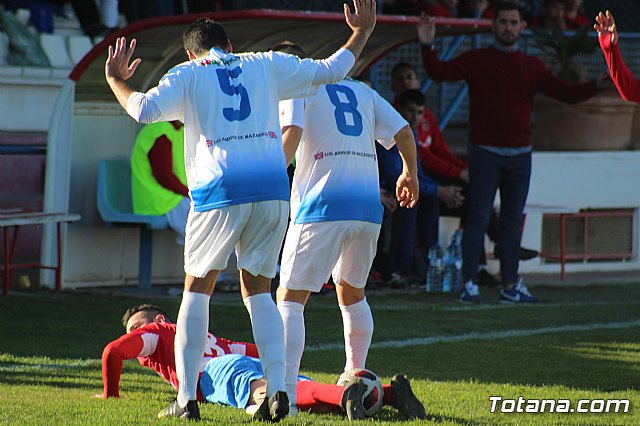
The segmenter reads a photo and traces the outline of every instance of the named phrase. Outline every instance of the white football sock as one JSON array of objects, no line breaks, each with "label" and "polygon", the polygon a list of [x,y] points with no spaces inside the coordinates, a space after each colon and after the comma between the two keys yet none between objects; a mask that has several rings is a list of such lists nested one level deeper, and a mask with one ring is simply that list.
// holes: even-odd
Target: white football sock
[{"label": "white football sock", "polygon": [[181,407],[185,407],[189,400],[197,400],[197,389],[200,365],[207,341],[209,320],[209,304],[210,296],[202,293],[192,292],[184,292],[182,301],[179,311],[176,326],[176,334],[174,346],[176,367],[176,372],[179,382],[178,403]]},{"label": "white football sock", "polygon": [[285,349],[285,384],[290,404],[295,406],[296,401],[297,381],[301,359],[304,350],[305,342],[304,305],[299,303],[288,301],[280,301],[277,306],[284,323]]},{"label": "white football sock", "polygon": [[273,300],[270,293],[261,293],[256,295],[248,297],[243,300],[251,318],[254,340],[258,350],[265,378],[267,381],[267,387],[266,396],[270,397],[278,391],[285,391],[285,359],[284,328],[282,319],[274,301]]},{"label": "white football sock", "polygon": [[349,306],[339,305],[342,315],[344,332],[346,360],[345,371],[357,368],[365,368],[366,359],[372,338],[374,326],[371,310],[365,298],[359,302]]}]

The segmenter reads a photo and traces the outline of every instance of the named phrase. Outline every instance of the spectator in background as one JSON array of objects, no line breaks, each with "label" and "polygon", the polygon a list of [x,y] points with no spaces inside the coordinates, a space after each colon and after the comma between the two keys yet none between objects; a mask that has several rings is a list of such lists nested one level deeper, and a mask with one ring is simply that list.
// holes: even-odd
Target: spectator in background
[{"label": "spectator in background", "polygon": [[581,8],[583,0],[565,0],[565,18],[567,29],[576,29],[580,27],[587,26],[591,26],[591,19],[590,19],[582,13]]},{"label": "spectator in background", "polygon": [[596,23],[594,27],[598,34],[600,45],[605,57],[611,77],[617,89],[624,100],[640,103],[640,81],[635,78],[624,62],[619,49],[618,42],[619,39],[616,24],[613,16],[610,11],[606,11],[606,14],[601,11],[596,17]]},{"label": "spectator in background", "polygon": [[457,14],[458,0],[396,0],[393,10],[397,13],[408,15],[419,15],[422,13],[426,13],[431,16],[440,17],[455,17]]},{"label": "spectator in background", "polygon": [[178,243],[184,246],[185,230],[190,204],[187,185],[184,158],[184,128],[181,122],[176,121],[148,124],[142,129],[136,138],[131,156],[132,184],[132,196],[133,210],[136,214],[157,216],[166,215],[169,225],[178,235]]},{"label": "spectator in background", "polygon": [[[438,243],[439,227],[439,218],[443,211],[454,211],[461,208],[464,203],[465,199],[462,193],[462,187],[454,184],[440,184],[429,174],[430,168],[429,163],[425,162],[426,157],[422,156],[419,164],[423,173],[423,178],[431,186],[436,185],[435,196],[419,205],[417,216],[417,226],[419,241],[419,246],[425,254],[430,246]],[[425,134],[424,124],[425,110],[425,96],[418,90],[408,90],[401,93],[396,99],[395,105],[400,113],[409,123],[414,133],[418,151],[424,150]]]},{"label": "spectator in background", "polygon": [[426,6],[423,10],[426,14],[431,16],[438,17],[453,17],[457,16],[458,0],[431,0],[431,3]]},{"label": "spectator in background", "polygon": [[141,20],[158,16],[172,16],[175,12],[175,5],[173,0],[128,0],[121,3],[120,7],[129,24]]},{"label": "spectator in background", "polygon": [[559,28],[557,29],[565,30],[567,26],[565,19],[565,0],[545,0],[543,6],[541,14],[532,20],[531,25],[532,26],[548,29]]},{"label": "spectator in background", "polygon": [[564,102],[577,103],[593,97],[603,85],[605,77],[580,84],[571,84],[559,79],[538,59],[524,54],[518,48],[519,38],[526,25],[517,6],[509,1],[497,5],[492,27],[495,40],[493,46],[467,51],[451,61],[441,62],[431,43],[435,36],[435,23],[424,15],[417,26],[424,64],[430,77],[436,81],[452,81],[465,80],[469,86],[470,100],[469,109],[471,129],[469,155],[469,214],[463,236],[463,273],[466,281],[461,301],[480,302],[477,275],[479,255],[484,243],[484,237],[492,212],[496,192],[500,188],[500,262],[503,288],[499,295],[502,301],[513,303],[534,303],[538,301],[528,290],[518,275],[522,218],[528,192],[531,173],[531,120],[533,99],[538,91]]},{"label": "spectator in background", "polygon": [[216,11],[233,8],[233,0],[186,0],[187,11],[182,10],[182,13],[188,13],[190,14],[195,13]]},{"label": "spectator in background", "polygon": [[[419,246],[426,249],[438,241],[438,225],[440,213],[439,200],[455,209],[463,202],[459,187],[451,186],[440,186],[424,172],[424,168],[418,160],[418,175],[421,198],[418,204],[418,209],[395,209],[392,203],[385,203],[384,195],[382,199],[387,217],[391,214],[391,220],[383,222],[382,238],[389,237],[388,227],[391,225],[389,254],[391,259],[385,261],[379,258],[376,264],[385,278],[390,274],[390,284],[394,286],[406,286],[412,284],[417,279],[414,267],[414,253],[416,245],[415,233],[417,229],[419,237]],[[388,151],[376,144],[380,177],[381,194],[393,194],[395,182],[400,174],[402,166],[397,148],[392,148]],[[394,106],[409,124],[414,134],[417,135],[417,131],[424,109],[424,95],[417,91],[422,98],[421,105],[416,105],[416,101],[410,92],[404,96],[400,94],[394,101]],[[411,78],[404,73],[403,66],[396,68],[395,79]],[[392,80],[392,87],[401,87],[402,82]],[[382,253],[388,252],[383,248]]]},{"label": "spectator in background", "polygon": [[47,2],[59,6],[70,3],[81,28],[86,35],[92,38],[107,35],[117,29],[119,16],[118,7],[118,0],[101,0],[97,1],[77,0],[47,0]]},{"label": "spectator in background", "polygon": [[[419,157],[424,171],[438,187],[437,193],[441,201],[435,205],[440,209],[435,214],[436,220],[440,216],[453,216],[461,218],[460,225],[464,229],[468,212],[468,167],[466,162],[454,155],[450,150],[443,137],[436,119],[430,109],[426,108],[425,98],[419,90],[420,84],[415,69],[408,63],[400,62],[393,67],[391,74],[391,88],[396,96],[394,103],[399,108],[398,96],[405,91],[417,92],[407,98],[412,100],[410,108],[421,108],[422,114],[419,114],[419,121],[414,124]],[[432,213],[422,204],[418,211],[418,227],[421,240],[421,246],[426,249],[437,242],[438,234],[437,220],[434,225]],[[483,247],[480,255],[477,278],[480,285],[492,287],[500,284],[486,269],[486,255]],[[493,212],[487,231],[490,241],[497,242],[499,223],[498,216]],[[459,193],[462,199],[462,204],[452,207],[447,202],[457,199]],[[522,252],[530,258],[537,256],[537,252],[523,248]],[[452,188],[461,188],[461,192]]]},{"label": "spectator in background", "polygon": [[18,9],[17,8],[16,0],[0,0],[0,4],[4,9],[5,10],[9,11],[14,12]]},{"label": "spectator in background", "polygon": [[[420,199],[416,208],[410,209],[388,207],[383,196],[382,201],[385,208],[385,214],[391,214],[391,220],[383,221],[383,226],[391,226],[391,238],[388,259],[378,259],[376,266],[385,279],[393,286],[407,286],[417,281],[413,270],[414,250],[416,241],[415,237],[418,209],[428,204],[427,210],[435,211],[436,221],[438,217],[438,201],[437,194],[438,188],[435,182],[424,173],[418,158],[418,178]],[[402,172],[402,160],[396,145],[387,150],[381,144],[375,143],[378,164],[381,194],[394,194],[396,183]],[[381,229],[380,234],[387,235],[388,229]],[[385,249],[381,252],[386,254]]]},{"label": "spectator in background", "polygon": [[396,0],[392,8],[395,13],[403,15],[418,15],[422,13],[430,0]]}]

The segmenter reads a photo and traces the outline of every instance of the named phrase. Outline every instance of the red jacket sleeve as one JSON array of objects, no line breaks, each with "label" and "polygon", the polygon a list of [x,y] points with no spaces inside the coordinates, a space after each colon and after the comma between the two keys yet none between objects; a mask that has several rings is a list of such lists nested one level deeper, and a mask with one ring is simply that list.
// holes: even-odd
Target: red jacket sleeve
[{"label": "red jacket sleeve", "polygon": [[441,61],[436,52],[431,46],[421,46],[422,60],[429,77],[435,81],[456,81],[466,79],[468,76],[467,66],[468,68],[467,60],[468,52],[461,55],[450,61]]},{"label": "red jacket sleeve", "polygon": [[611,34],[599,38],[599,42],[605,57],[611,77],[620,94],[624,100],[640,103],[640,81],[635,78],[624,62],[621,55],[618,44],[611,44]]},{"label": "red jacket sleeve", "polygon": [[216,336],[217,342],[224,342],[228,348],[230,348],[232,352],[230,353],[237,353],[233,351],[233,347],[242,346],[244,349],[244,353],[240,353],[241,355],[245,355],[250,357],[259,358],[257,347],[255,344],[244,342],[239,342]]},{"label": "red jacket sleeve", "polygon": [[102,374],[104,390],[103,398],[114,397],[119,397],[119,385],[122,368],[123,360],[132,359],[137,357],[143,349],[144,343],[142,337],[138,334],[133,335],[127,334],[111,342],[104,348],[102,356]]},{"label": "red jacket sleeve", "polygon": [[435,117],[429,109],[425,109],[423,119],[427,121],[431,138],[431,143],[429,146],[419,145],[419,152],[422,165],[425,172],[430,175],[451,179],[458,179],[462,170],[467,168],[466,164],[452,153],[445,142]]},{"label": "red jacket sleeve", "polygon": [[570,83],[556,77],[538,58],[532,58],[531,66],[538,67],[537,71],[539,78],[539,89],[546,95],[567,103],[578,103],[589,99],[596,95],[598,91],[595,79],[584,83]]},{"label": "red jacket sleeve", "polygon": [[156,140],[148,155],[153,176],[161,186],[183,196],[188,197],[188,189],[173,172],[172,146],[171,142],[167,137],[163,135]]}]

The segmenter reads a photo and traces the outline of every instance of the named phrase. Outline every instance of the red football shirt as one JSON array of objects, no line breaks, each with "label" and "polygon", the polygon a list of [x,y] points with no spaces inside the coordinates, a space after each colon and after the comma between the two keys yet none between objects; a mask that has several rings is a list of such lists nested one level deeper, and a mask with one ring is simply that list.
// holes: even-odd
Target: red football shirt
[{"label": "red football shirt", "polygon": [[[154,322],[121,337],[111,342],[105,347],[102,357],[102,373],[104,388],[104,397],[119,397],[119,384],[123,360],[137,358],[141,365],[153,369],[177,390],[179,383],[176,372],[174,350],[174,344],[176,332],[176,325],[172,323],[160,323]],[[208,332],[209,339],[200,366],[200,373],[211,358],[227,354],[239,354],[254,357],[258,357],[257,347],[253,344],[242,342],[236,342],[215,336]],[[198,390],[198,400],[202,399]]]}]

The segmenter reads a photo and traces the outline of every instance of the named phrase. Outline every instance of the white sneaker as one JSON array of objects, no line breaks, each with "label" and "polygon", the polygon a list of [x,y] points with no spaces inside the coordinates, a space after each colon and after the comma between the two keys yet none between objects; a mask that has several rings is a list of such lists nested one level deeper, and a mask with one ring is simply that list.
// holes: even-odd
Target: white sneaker
[{"label": "white sneaker", "polygon": [[247,406],[245,410],[248,415],[253,416],[256,412],[258,410],[259,406],[258,404],[255,404]]},{"label": "white sneaker", "polygon": [[459,301],[469,303],[480,303],[480,294],[478,285],[470,280],[465,283],[465,287],[460,296]]}]

